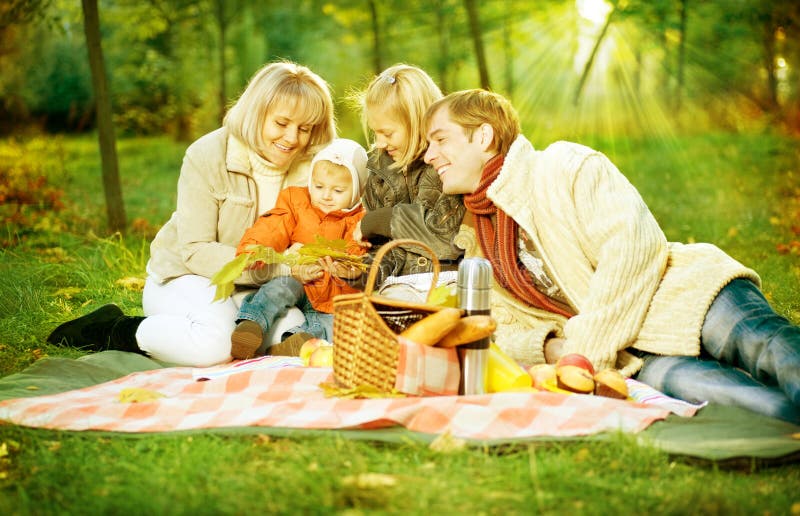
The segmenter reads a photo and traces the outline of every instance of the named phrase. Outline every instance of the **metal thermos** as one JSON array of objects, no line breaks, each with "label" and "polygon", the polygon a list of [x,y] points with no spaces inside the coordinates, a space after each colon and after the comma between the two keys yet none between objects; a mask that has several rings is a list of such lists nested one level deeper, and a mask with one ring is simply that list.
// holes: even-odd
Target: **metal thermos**
[{"label": "metal thermos", "polygon": [[[458,267],[457,288],[458,306],[465,311],[465,315],[490,315],[490,295],[492,283],[492,267],[490,262],[483,258],[464,258]],[[459,345],[458,350],[461,367],[461,381],[459,393],[467,395],[485,393],[485,382],[487,371],[489,350],[491,338],[487,337],[470,343]]]}]

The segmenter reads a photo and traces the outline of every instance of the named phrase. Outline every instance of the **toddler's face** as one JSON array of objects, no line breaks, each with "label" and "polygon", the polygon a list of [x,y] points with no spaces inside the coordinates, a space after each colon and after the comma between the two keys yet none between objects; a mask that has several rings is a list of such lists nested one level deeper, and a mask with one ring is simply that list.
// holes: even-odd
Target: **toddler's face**
[{"label": "toddler's face", "polygon": [[408,146],[408,133],[404,124],[395,116],[385,109],[378,108],[369,110],[367,118],[367,124],[370,130],[374,132],[375,136],[375,147],[386,151],[389,156],[395,161],[398,161],[404,154]]},{"label": "toddler's face", "polygon": [[315,164],[312,173],[309,190],[312,205],[327,214],[335,211],[350,208],[353,197],[353,185],[351,173],[346,167],[326,161],[320,161]]}]

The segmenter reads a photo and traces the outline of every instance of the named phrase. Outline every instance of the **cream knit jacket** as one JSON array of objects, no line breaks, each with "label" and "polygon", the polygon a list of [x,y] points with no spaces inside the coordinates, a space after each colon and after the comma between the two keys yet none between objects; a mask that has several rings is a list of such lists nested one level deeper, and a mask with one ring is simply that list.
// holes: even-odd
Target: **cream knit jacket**
[{"label": "cream knit jacket", "polygon": [[[508,354],[524,364],[544,363],[543,344],[547,337],[566,337],[566,351],[580,353],[588,357],[597,369],[617,368],[630,377],[641,367],[641,360],[623,350],[629,347],[662,355],[699,355],[701,329],[708,308],[720,290],[731,280],[738,277],[748,278],[761,285],[758,275],[712,245],[669,243],[636,189],[603,154],[578,144],[558,142],[538,152],[523,136],[519,136],[510,149],[498,177],[486,193],[497,207],[511,216],[532,239],[552,280],[556,282],[577,314],[570,319],[526,306],[496,284],[493,290],[492,314],[498,321],[497,344]],[[480,255],[473,228],[463,226],[455,243],[465,249],[465,256]]]},{"label": "cream knit jacket", "polygon": [[[259,213],[268,210],[269,206],[258,207],[259,195],[257,182],[253,176],[253,165],[248,147],[228,133],[227,129],[220,128],[198,139],[186,151],[178,181],[177,206],[169,221],[160,229],[150,246],[151,255],[147,265],[147,273],[161,283],[189,273],[210,278],[224,265],[234,259],[237,247],[244,233],[255,221]],[[308,186],[309,159],[299,159],[275,186],[274,200],[278,191],[288,186]],[[266,271],[259,271],[258,277],[248,269],[234,282],[238,285],[253,285],[263,283],[271,274]],[[273,266],[274,273],[284,272]]]}]

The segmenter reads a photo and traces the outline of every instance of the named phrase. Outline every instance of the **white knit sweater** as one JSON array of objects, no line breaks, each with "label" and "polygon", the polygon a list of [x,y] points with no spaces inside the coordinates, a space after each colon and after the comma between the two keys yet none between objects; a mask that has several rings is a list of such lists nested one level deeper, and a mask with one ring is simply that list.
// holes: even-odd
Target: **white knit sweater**
[{"label": "white knit sweater", "polygon": [[[533,240],[551,277],[558,285],[577,314],[570,319],[528,307],[497,285],[494,290],[491,313],[498,320],[497,345],[520,362],[531,364],[544,362],[543,343],[548,336],[566,337],[566,351],[580,353],[588,357],[597,369],[615,367],[627,375],[633,375],[641,366],[641,360],[622,350],[629,347],[665,355],[698,355],[702,324],[709,306],[720,290],[731,280],[740,276],[761,283],[757,275],[713,245],[669,243],[636,189],[603,154],[578,144],[558,142],[538,152],[520,135],[509,150],[498,177],[488,190],[487,195],[497,207],[510,215]],[[465,249],[465,256],[481,254],[471,227],[463,226],[455,244]]]}]

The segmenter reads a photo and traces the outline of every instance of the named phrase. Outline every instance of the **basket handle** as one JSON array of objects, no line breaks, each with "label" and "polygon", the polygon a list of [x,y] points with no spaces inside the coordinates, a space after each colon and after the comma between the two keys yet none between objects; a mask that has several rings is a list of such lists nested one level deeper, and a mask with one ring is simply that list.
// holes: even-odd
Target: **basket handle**
[{"label": "basket handle", "polygon": [[428,295],[426,300],[430,298],[431,292],[438,282],[438,278],[440,270],[440,264],[438,258],[433,250],[427,245],[420,241],[412,239],[395,239],[383,245],[379,248],[371,265],[364,292],[367,296],[371,295],[375,285],[380,264],[385,255],[392,249],[399,246],[413,246],[421,248],[428,252],[431,257],[433,266],[431,287],[428,291]]}]

